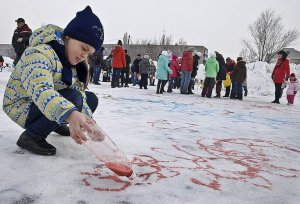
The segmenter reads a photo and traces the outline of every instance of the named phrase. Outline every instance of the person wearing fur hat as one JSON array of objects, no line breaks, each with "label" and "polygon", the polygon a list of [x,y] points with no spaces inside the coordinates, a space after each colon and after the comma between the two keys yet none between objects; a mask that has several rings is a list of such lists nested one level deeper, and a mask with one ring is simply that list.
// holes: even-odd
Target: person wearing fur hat
[{"label": "person wearing fur hat", "polygon": [[148,80],[148,75],[150,67],[149,55],[147,54],[146,53],[140,62],[139,65],[139,72],[141,76],[141,79],[139,84],[140,88],[141,90],[143,86],[145,90],[146,88],[147,90]]},{"label": "person wearing fur hat", "polygon": [[119,40],[113,51],[112,56],[112,63],[113,73],[112,77],[111,88],[120,87],[119,83],[121,71],[125,68],[126,68],[126,61],[125,52],[123,48],[122,47],[122,42],[123,41]]},{"label": "person wearing fur hat", "polygon": [[293,72],[290,76],[290,80],[291,81],[287,82],[288,89],[287,87],[287,101],[288,101],[287,105],[292,105],[294,104],[294,100],[295,96],[299,90],[300,88],[299,82],[298,81],[294,73]]},{"label": "person wearing fur hat", "polygon": [[232,88],[230,96],[231,99],[237,99],[242,100],[243,98],[243,89],[242,85],[245,80],[246,80],[247,74],[246,61],[244,61],[242,57],[238,57],[237,60],[237,64],[235,68],[232,73],[231,78],[232,84]]},{"label": "person wearing fur hat", "polygon": [[280,99],[282,95],[282,91],[281,87],[284,82],[288,80],[290,74],[290,70],[289,61],[287,58],[288,54],[283,50],[282,50],[277,53],[278,55],[278,57],[277,62],[274,68],[271,76],[273,81],[275,85],[275,100],[270,103],[275,103],[280,104],[279,98]]},{"label": "person wearing fur hat", "polygon": [[205,65],[205,77],[204,86],[202,90],[201,96],[204,97],[211,98],[212,91],[214,87],[215,81],[215,79],[219,70],[219,64],[217,60],[216,59],[216,55],[214,52],[209,54],[210,57],[208,59]]},{"label": "person wearing fur hat", "polygon": [[[46,25],[34,31],[30,39],[29,46],[25,51],[16,67],[13,71],[7,84],[3,101],[3,110],[12,120],[25,129],[17,141],[17,145],[34,153],[42,155],[52,155],[56,154],[56,148],[46,141],[47,136],[53,131],[64,136],[71,136],[76,143],[82,144],[86,139],[81,129],[91,132],[90,124],[96,123],[92,118],[92,113],[96,110],[98,103],[98,98],[94,93],[86,91],[88,80],[88,67],[86,63],[88,55],[93,53],[101,48],[104,38],[104,32],[103,27],[99,19],[88,5],[84,10],[77,12],[76,17],[63,29],[54,25]],[[69,127],[65,124],[68,123]]]}]

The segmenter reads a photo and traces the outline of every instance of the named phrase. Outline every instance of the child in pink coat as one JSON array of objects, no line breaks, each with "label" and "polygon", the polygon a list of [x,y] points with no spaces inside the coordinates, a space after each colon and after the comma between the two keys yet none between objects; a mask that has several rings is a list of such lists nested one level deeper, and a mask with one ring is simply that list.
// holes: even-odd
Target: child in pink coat
[{"label": "child in pink coat", "polygon": [[294,101],[294,98],[296,94],[299,89],[300,88],[299,83],[294,73],[293,72],[290,76],[290,81],[288,82],[287,97],[288,102],[287,105],[293,105]]}]

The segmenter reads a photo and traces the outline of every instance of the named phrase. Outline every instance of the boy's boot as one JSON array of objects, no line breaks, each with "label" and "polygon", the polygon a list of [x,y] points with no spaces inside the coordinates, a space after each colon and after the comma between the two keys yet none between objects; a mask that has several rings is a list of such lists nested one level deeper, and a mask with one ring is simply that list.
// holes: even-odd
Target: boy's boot
[{"label": "boy's boot", "polygon": [[17,145],[22,148],[27,150],[33,153],[41,155],[55,155],[56,153],[56,148],[50,144],[44,139],[40,140],[36,140],[25,131],[24,131],[19,138],[17,142]]}]

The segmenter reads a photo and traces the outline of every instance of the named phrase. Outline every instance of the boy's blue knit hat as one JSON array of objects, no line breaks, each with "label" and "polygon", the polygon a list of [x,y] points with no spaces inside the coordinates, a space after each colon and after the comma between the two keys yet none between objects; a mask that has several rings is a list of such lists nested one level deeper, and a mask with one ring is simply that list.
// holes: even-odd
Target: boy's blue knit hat
[{"label": "boy's blue knit hat", "polygon": [[99,18],[93,13],[91,8],[88,5],[84,10],[77,12],[76,17],[68,24],[64,30],[64,35],[75,39],[88,44],[95,48],[97,52],[101,47],[103,43],[104,39],[104,32],[103,27]]}]

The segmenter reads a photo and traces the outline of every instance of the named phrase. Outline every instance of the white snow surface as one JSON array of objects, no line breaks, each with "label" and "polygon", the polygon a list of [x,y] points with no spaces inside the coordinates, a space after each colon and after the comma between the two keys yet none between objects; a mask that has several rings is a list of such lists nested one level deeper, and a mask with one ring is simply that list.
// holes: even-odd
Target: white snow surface
[{"label": "white snow surface", "polygon": [[[0,204],[19,203],[91,204],[106,203],[177,203],[263,203],[269,204],[280,203],[297,204],[300,199],[300,141],[299,137],[300,121],[300,99],[296,97],[294,106],[287,106],[285,96],[281,100],[281,104],[272,104],[274,88],[270,78],[270,71],[273,67],[264,63],[248,64],[248,86],[251,94],[242,101],[225,98],[217,99],[213,98],[209,99],[200,97],[200,87],[195,87],[195,95],[181,95],[177,89],[173,93],[155,94],[155,87],[150,87],[146,90],[135,87],[111,89],[108,82],[98,86],[91,84],[89,90],[96,93],[99,99],[99,105],[93,117],[110,137],[126,154],[133,163],[133,167],[136,177],[133,181],[116,176],[91,154],[84,146],[76,144],[70,137],[60,136],[52,132],[46,140],[57,148],[57,155],[48,157],[35,155],[18,147],[15,143],[23,130],[8,118],[1,108],[0,113]],[[0,72],[0,93],[2,98],[10,72]],[[299,66],[292,67],[299,77]],[[201,65],[198,77],[201,77]]]}]

